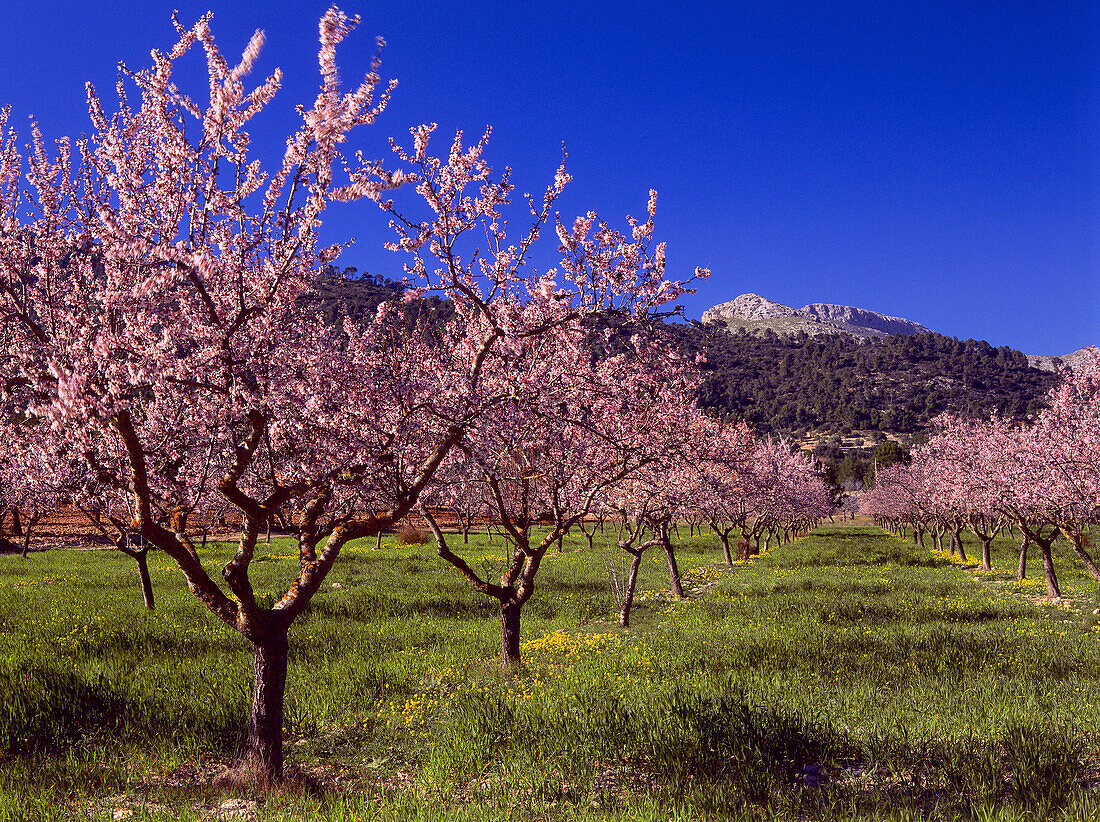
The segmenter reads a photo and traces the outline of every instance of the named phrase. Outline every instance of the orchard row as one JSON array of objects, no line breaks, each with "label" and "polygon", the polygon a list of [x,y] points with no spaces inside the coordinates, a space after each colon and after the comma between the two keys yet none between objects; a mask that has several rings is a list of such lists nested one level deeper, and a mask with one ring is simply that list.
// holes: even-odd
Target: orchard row
[{"label": "orchard row", "polygon": [[1055,539],[1063,535],[1093,577],[1100,581],[1100,572],[1091,554],[1089,532],[1100,518],[1100,352],[1094,352],[1091,369],[1069,374],[1049,396],[1048,408],[1028,423],[1017,424],[995,417],[985,422],[944,415],[936,420],[938,430],[926,444],[913,449],[911,465],[896,464],[878,473],[876,487],[862,496],[861,508],[882,523],[899,530],[909,527],[917,541],[922,542],[927,531],[938,545],[943,534],[950,534],[949,549],[962,551],[961,532],[969,528],[982,543],[982,568],[990,571],[990,542],[1000,532],[1017,528],[1022,535],[1017,576],[1022,579],[1026,574],[1028,550],[1033,546],[1040,550],[1048,597],[1061,597],[1050,548]]}]

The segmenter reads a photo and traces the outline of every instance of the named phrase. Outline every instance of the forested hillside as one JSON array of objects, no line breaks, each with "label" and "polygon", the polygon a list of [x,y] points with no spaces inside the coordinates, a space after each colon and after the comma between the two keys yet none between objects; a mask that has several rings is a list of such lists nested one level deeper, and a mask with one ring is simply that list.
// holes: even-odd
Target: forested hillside
[{"label": "forested hillside", "polygon": [[672,330],[688,351],[705,353],[707,377],[699,404],[723,416],[742,416],[759,430],[779,434],[800,434],[814,430],[868,429],[912,434],[926,429],[933,417],[944,411],[976,416],[1001,415],[1020,418],[1037,412],[1058,376],[1029,367],[1026,356],[1019,351],[974,340],[962,341],[933,333],[864,341],[845,334],[780,336],[771,332],[755,335],[714,325],[678,325]]}]

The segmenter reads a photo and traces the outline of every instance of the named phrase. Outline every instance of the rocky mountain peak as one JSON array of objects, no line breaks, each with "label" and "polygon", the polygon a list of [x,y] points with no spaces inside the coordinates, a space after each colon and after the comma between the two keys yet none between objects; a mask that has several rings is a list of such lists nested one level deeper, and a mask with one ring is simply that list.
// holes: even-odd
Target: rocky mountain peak
[{"label": "rocky mountain peak", "polygon": [[929,333],[930,329],[918,323],[855,307],[820,303],[814,303],[798,309],[774,302],[756,294],[742,294],[733,300],[716,306],[703,313],[702,322],[721,322],[732,325],[754,324],[777,320],[783,321],[779,330],[789,332],[806,331],[811,334],[844,332],[863,337],[881,337],[894,334],[910,334]]},{"label": "rocky mountain peak", "polygon": [[815,303],[803,307],[800,311],[813,315],[825,321],[862,328],[867,328],[891,334],[907,334],[930,333],[930,329],[918,323],[904,319],[849,306]]},{"label": "rocky mountain peak", "polygon": [[733,300],[713,307],[704,312],[702,318],[702,322],[721,321],[731,319],[737,319],[749,321],[764,320],[790,316],[797,316],[800,312],[796,309],[774,302],[756,294],[747,293],[739,296]]}]

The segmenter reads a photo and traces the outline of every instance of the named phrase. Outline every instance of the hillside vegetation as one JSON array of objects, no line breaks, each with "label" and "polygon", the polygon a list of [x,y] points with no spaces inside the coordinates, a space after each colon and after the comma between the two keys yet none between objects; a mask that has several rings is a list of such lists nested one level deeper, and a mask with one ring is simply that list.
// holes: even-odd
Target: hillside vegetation
[{"label": "hillside vegetation", "polygon": [[945,412],[976,416],[1001,415],[1019,419],[1038,412],[1057,375],[1029,367],[1026,355],[1007,347],[995,348],[985,341],[960,340],[933,333],[863,340],[842,334],[812,336],[802,333],[783,337],[770,331],[758,336],[712,324],[674,327],[674,332],[689,353],[705,353],[707,378],[700,397],[700,405],[724,417],[742,417],[762,432],[797,436],[811,430],[865,429],[911,434],[926,430],[935,415]]}]

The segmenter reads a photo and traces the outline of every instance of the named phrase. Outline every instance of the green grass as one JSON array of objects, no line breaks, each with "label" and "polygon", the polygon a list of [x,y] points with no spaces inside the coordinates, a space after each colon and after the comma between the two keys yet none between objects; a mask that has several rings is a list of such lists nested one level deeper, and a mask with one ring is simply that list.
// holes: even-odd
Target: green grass
[{"label": "green grass", "polygon": [[[663,555],[646,555],[629,633],[617,628],[602,546],[588,552],[582,537],[546,559],[523,617],[525,670],[505,674],[498,669],[500,625],[494,601],[479,595],[425,547],[359,544],[346,550],[308,612],[292,628],[286,737],[291,779],[280,791],[254,791],[226,776],[247,727],[251,657],[247,643],[220,626],[184,589],[180,572],[162,555],[149,561],[159,607],[144,612],[132,562],[116,552],[62,550],[0,560],[0,819],[111,819],[116,809],[133,810],[135,819],[209,819],[230,797],[255,801],[259,819],[999,819],[1094,819],[1099,817],[1097,722],[1100,718],[1100,631],[1095,630],[1096,586],[1064,549],[1055,556],[1067,603],[1042,606],[1025,598],[1041,592],[1041,583],[1014,583],[1015,548],[1007,539],[994,542],[993,574],[983,574],[873,528],[828,527],[753,561],[725,568],[716,538],[683,536],[678,555],[690,598],[670,599]],[[263,545],[254,575],[258,591],[273,597],[296,568],[290,544]],[[475,566],[488,572],[503,564],[504,545],[479,535],[469,550]],[[225,549],[214,545],[204,558],[216,572]]]}]

